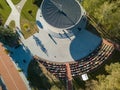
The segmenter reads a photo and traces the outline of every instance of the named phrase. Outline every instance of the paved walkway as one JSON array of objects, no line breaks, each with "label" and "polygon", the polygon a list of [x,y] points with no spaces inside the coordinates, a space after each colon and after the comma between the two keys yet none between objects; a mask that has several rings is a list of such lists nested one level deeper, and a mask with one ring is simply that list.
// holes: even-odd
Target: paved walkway
[{"label": "paved walkway", "polygon": [[67,89],[68,90],[73,90],[72,83],[72,77],[70,67],[69,63],[66,63],[66,72],[67,70],[66,74],[67,78],[66,82],[67,84],[66,83]]},{"label": "paved walkway", "polygon": [[17,10],[18,10],[20,14],[23,7],[27,0],[21,0],[17,5],[15,5]]},{"label": "paved walkway", "polygon": [[[15,6],[12,2],[11,0],[6,0],[10,7],[11,7],[12,11],[9,16],[6,22],[5,21],[5,25],[9,25],[9,24],[12,20],[15,21],[15,26],[18,28],[16,28],[22,40],[23,39],[24,39],[23,35],[18,31],[21,30],[20,23],[20,13],[26,1],[27,0],[20,0],[22,1]],[[19,9],[18,7],[19,5]]]},{"label": "paved walkway", "polygon": [[2,46],[2,44],[0,44],[0,52],[1,50],[0,55],[0,74],[2,77],[4,81],[6,86],[7,86],[7,89],[12,90],[28,90],[28,89],[21,77],[20,78],[19,71],[17,71],[10,57],[6,54],[5,50]]},{"label": "paved walkway", "polygon": [[5,25],[9,25],[9,24],[13,19],[15,22],[16,26],[20,28],[20,14],[14,5],[11,0],[6,0],[10,7],[11,7],[12,11],[9,16],[5,24]]},{"label": "paved walkway", "polygon": [[69,63],[66,63],[66,69],[67,73],[66,71],[67,75],[66,73],[68,80],[72,80],[71,72]]}]

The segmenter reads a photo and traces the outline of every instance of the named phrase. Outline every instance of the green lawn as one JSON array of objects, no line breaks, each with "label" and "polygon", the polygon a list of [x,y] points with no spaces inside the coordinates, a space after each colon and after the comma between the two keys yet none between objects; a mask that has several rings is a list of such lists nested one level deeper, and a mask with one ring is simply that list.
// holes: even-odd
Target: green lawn
[{"label": "green lawn", "polygon": [[0,0],[0,15],[3,21],[2,20],[3,24],[4,24],[8,17],[11,11],[11,9],[7,3],[6,0]]},{"label": "green lawn", "polygon": [[16,29],[15,28],[15,21],[13,19],[9,24],[9,28],[12,30]]},{"label": "green lawn", "polygon": [[[21,12],[22,16],[23,17],[32,22],[35,22],[36,18],[36,14],[39,7],[35,4],[34,3],[35,0],[27,0],[27,1],[24,6],[22,10],[22,14]],[[29,13],[30,9],[32,11],[31,14]]]},{"label": "green lawn", "polygon": [[22,0],[11,0],[13,3],[14,4],[16,5],[17,4]]},{"label": "green lawn", "polygon": [[[20,20],[22,32],[25,38],[27,38],[32,35],[39,30],[38,29],[36,26],[36,15],[38,8],[39,8],[37,4],[33,4],[35,3],[34,0],[27,0],[27,1],[24,6],[21,13],[21,20]],[[28,24],[29,28],[29,31],[24,28],[24,24]],[[41,2],[41,0],[38,1]]]}]

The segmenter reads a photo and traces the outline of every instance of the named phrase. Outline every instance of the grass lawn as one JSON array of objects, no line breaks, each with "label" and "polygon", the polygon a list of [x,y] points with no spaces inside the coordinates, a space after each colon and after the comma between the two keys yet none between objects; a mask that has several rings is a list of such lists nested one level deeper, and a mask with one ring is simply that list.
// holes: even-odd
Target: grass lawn
[{"label": "grass lawn", "polygon": [[17,4],[22,0],[11,0],[13,3],[14,4],[16,5]]},{"label": "grass lawn", "polygon": [[6,0],[0,0],[0,16],[2,19],[2,21],[3,25],[6,21],[11,11],[11,9],[7,3]]},{"label": "grass lawn", "polygon": [[[38,28],[36,26],[36,14],[39,7],[35,4],[34,5],[34,0],[27,0],[27,1],[24,6],[21,13],[21,21],[20,19],[21,27],[24,38],[28,38],[29,37],[38,31]],[[24,28],[25,24],[27,24],[29,29],[28,31],[25,27]],[[39,0],[40,3],[42,0]]]},{"label": "grass lawn", "polygon": [[15,21],[13,19],[9,24],[9,28],[13,30],[15,29]]},{"label": "grass lawn", "polygon": [[[38,29],[35,22],[30,21],[23,17],[21,17],[21,27],[22,33],[25,39],[26,39],[38,31]],[[24,27],[27,25],[28,28]]]}]

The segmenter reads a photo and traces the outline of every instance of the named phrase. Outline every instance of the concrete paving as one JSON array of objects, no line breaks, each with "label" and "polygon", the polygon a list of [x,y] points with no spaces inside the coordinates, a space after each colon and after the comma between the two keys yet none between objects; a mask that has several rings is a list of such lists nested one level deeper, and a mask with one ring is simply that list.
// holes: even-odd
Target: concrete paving
[{"label": "concrete paving", "polygon": [[15,5],[17,10],[18,10],[20,14],[23,7],[27,0],[21,0],[17,5]]},{"label": "concrete paving", "polygon": [[49,33],[47,33],[42,30],[40,31],[38,31],[40,32],[33,35],[35,36],[32,36],[24,41],[25,46],[27,46],[29,48],[33,55],[36,55],[49,61],[58,62],[69,62],[73,61],[78,60],[88,55],[89,54],[98,47],[101,41],[102,40],[98,37],[94,35],[86,30],[81,30],[81,32],[78,31],[78,34],[75,36],[71,36],[73,37],[63,39],[51,37],[54,39],[50,39],[52,38],[47,34]]}]

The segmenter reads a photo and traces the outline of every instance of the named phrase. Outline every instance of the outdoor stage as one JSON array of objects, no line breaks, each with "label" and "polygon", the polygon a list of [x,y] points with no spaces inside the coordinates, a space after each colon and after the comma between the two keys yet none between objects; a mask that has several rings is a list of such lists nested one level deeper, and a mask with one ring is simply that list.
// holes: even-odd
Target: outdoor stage
[{"label": "outdoor stage", "polygon": [[26,40],[25,40],[24,44],[28,47],[33,54],[38,56],[49,61],[56,62],[69,62],[77,60],[81,60],[80,59],[85,57],[95,50],[100,44],[102,39],[97,36],[93,34],[88,31],[83,29],[84,30],[78,31],[80,30],[75,30],[75,32],[73,31],[74,36],[62,39],[60,38],[55,38],[51,36],[49,36],[49,34],[43,30],[40,30],[39,33],[37,33],[32,36]]}]

